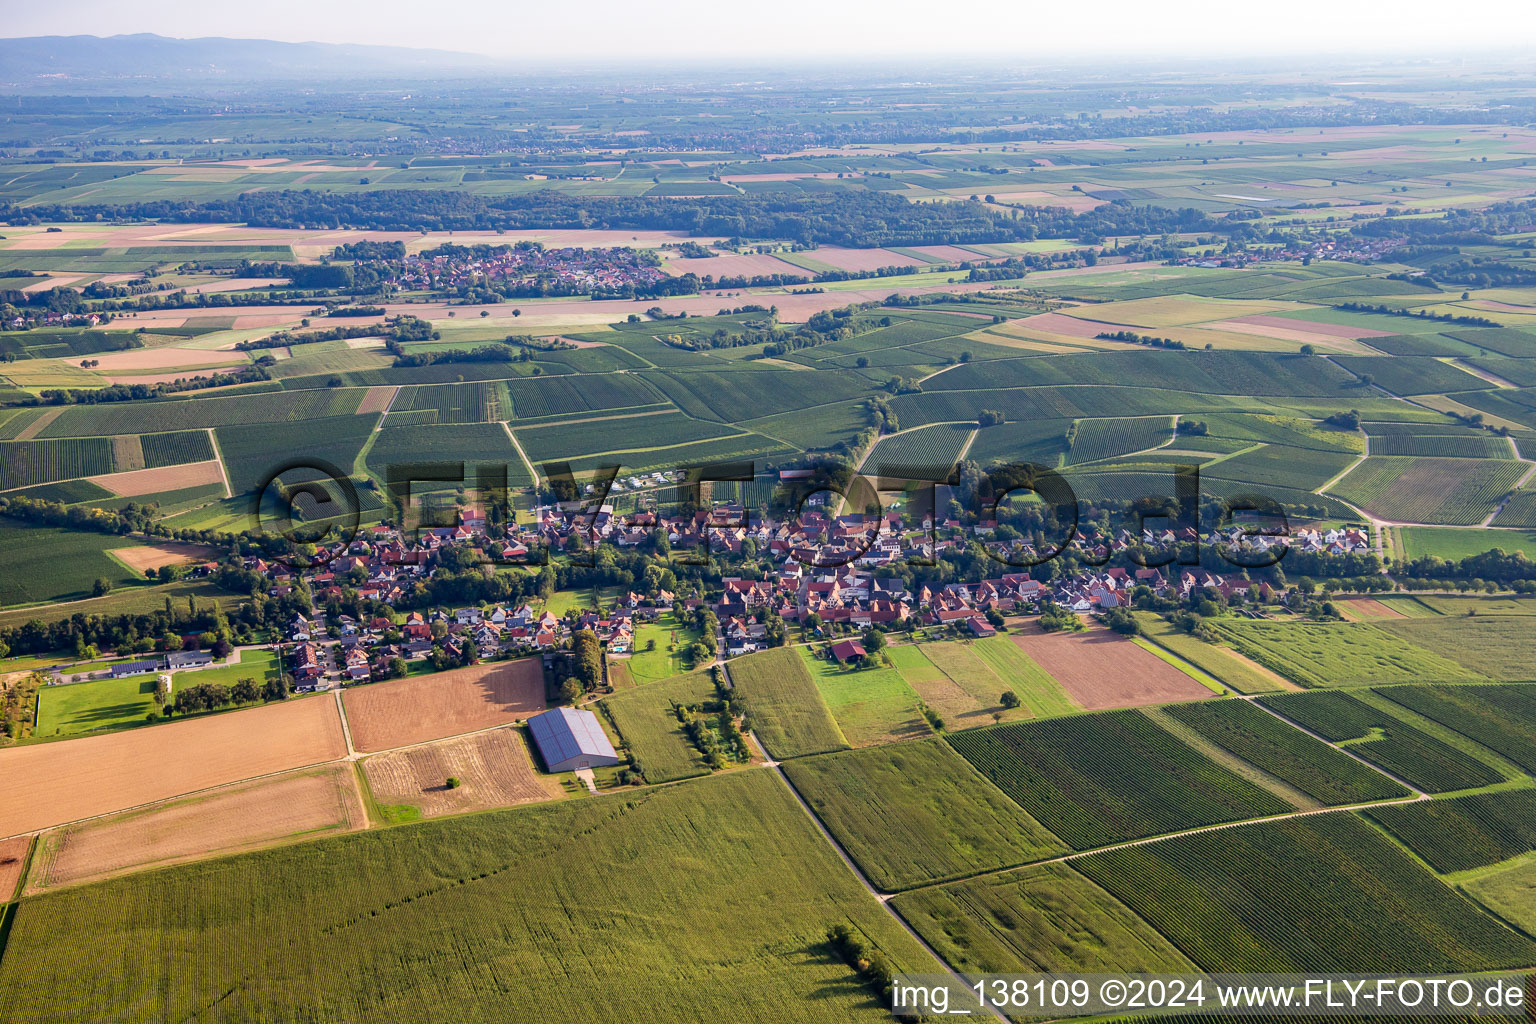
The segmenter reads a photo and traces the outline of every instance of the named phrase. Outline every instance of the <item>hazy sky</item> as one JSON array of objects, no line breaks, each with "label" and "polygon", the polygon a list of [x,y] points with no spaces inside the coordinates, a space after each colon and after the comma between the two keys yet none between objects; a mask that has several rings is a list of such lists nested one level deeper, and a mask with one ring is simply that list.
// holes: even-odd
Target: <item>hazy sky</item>
[{"label": "hazy sky", "polygon": [[1208,0],[1090,0],[1083,2],[1024,0],[778,0],[749,4],[720,0],[573,0],[564,3],[547,0],[262,0],[257,4],[216,0],[160,0],[145,5],[113,0],[55,0],[54,4],[1,0],[3,36],[152,32],[183,37],[211,35],[400,45],[469,51],[510,58],[734,56],[765,58],[840,54],[865,58],[922,53],[980,52],[1034,57],[1136,52],[1153,58],[1234,56],[1251,53],[1382,53],[1536,49],[1536,4],[1528,0],[1486,0],[1473,4],[1425,0],[1297,0],[1267,4]]}]

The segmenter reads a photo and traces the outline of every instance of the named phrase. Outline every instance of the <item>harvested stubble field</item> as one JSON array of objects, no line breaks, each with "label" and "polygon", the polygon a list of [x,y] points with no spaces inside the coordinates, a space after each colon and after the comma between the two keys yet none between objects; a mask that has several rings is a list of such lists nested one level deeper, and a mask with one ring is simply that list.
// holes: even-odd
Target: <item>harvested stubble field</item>
[{"label": "harvested stubble field", "polygon": [[216,459],[197,463],[139,470],[88,477],[92,483],[105,488],[119,496],[133,497],[213,484],[223,484],[221,465]]},{"label": "harvested stubble field", "polygon": [[25,891],[29,895],[59,886],[99,880],[119,873],[239,851],[329,832],[349,831],[366,827],[367,819],[351,765],[343,763],[239,785],[60,829],[41,836]]},{"label": "harvested stubble field", "polygon": [[[363,766],[372,795],[386,813],[397,818],[429,817],[509,806],[557,798],[563,793],[558,783],[536,771],[524,739],[516,729],[504,728],[475,735],[431,743],[364,759]],[[447,778],[458,778],[462,785],[449,789]]]},{"label": "harvested stubble field", "polygon": [[47,828],[260,776],[340,759],[346,751],[334,700],[320,697],[295,699],[275,704],[115,734],[0,750],[0,776],[8,781],[0,791],[0,836]]},{"label": "harvested stubble field", "polygon": [[493,662],[435,674],[400,679],[349,689],[342,696],[355,749],[364,752],[382,751],[523,721],[547,706],[541,660],[533,658],[507,662]]},{"label": "harvested stubble field", "polygon": [[1187,674],[1133,643],[1129,638],[1105,629],[1094,628],[1080,633],[1047,633],[1038,630],[1016,633],[1012,640],[1034,661],[1058,681],[1076,703],[1089,710],[1133,707],[1207,698],[1213,692]]},{"label": "harvested stubble field", "polygon": [[125,564],[131,569],[141,573],[158,569],[163,566],[173,566],[197,559],[218,558],[218,552],[201,545],[172,542],[163,542],[155,544],[110,549],[110,554]]},{"label": "harvested stubble field", "polygon": [[31,836],[18,836],[0,842],[0,905],[10,901],[15,894],[22,872],[26,865],[26,859],[31,840]]}]

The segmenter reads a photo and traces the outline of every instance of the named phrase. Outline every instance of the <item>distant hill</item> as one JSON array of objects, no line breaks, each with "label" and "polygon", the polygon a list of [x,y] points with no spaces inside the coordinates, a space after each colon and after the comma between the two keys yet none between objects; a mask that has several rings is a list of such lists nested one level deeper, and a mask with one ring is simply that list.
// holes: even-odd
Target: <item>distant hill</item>
[{"label": "distant hill", "polygon": [[103,37],[86,35],[0,38],[0,88],[66,86],[72,83],[187,81],[196,82],[325,79],[404,75],[427,77],[506,69],[505,65],[483,56],[446,51],[394,47],[213,37],[182,39],[144,33]]}]

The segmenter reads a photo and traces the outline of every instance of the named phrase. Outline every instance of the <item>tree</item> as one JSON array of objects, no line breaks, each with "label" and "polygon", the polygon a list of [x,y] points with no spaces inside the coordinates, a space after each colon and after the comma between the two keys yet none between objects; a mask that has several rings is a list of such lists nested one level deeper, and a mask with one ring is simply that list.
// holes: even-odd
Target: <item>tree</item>
[{"label": "tree", "polygon": [[585,689],[591,690],[598,686],[603,679],[601,647],[595,633],[588,629],[578,629],[573,634],[573,661],[577,679]]},{"label": "tree", "polygon": [[1020,707],[1021,703],[1020,699],[1014,691],[1009,690],[1002,693],[999,699],[999,704],[1006,709],[1014,709]]},{"label": "tree", "polygon": [[457,777],[453,776],[449,776],[446,780],[446,788],[451,789],[459,788],[461,784],[461,780]]},{"label": "tree", "polygon": [[92,595],[97,597],[107,594],[112,588],[111,582],[104,578],[97,577],[94,581],[92,587]]},{"label": "tree", "polygon": [[254,703],[260,696],[260,691],[257,684],[253,678],[244,677],[237,680],[230,692],[232,700],[238,704]]},{"label": "tree", "polygon": [[886,639],[884,633],[874,626],[869,626],[864,629],[862,636],[862,644],[870,654],[877,654],[886,648]]},{"label": "tree", "polygon": [[562,703],[573,704],[581,697],[583,691],[579,682],[574,677],[567,677],[560,682],[557,692],[559,699]]}]

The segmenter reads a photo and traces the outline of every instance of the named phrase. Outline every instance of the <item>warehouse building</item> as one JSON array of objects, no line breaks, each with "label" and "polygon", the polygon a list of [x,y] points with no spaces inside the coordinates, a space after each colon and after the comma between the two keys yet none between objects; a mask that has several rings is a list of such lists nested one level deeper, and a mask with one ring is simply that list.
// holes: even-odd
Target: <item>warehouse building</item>
[{"label": "warehouse building", "polygon": [[615,765],[621,762],[595,715],[589,711],[562,707],[545,712],[530,719],[528,723],[530,731],[549,772],[560,772],[584,768]]}]

